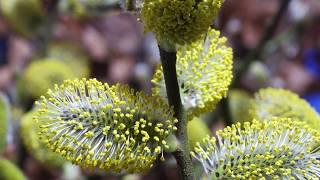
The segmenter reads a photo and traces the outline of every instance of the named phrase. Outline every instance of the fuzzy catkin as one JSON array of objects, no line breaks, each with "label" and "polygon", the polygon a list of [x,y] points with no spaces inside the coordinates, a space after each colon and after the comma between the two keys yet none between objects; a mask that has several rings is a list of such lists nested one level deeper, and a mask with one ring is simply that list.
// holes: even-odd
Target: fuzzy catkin
[{"label": "fuzzy catkin", "polygon": [[33,110],[23,115],[21,119],[21,128],[20,126],[21,134],[21,138],[23,143],[30,154],[38,161],[46,165],[48,165],[55,168],[61,168],[65,162],[60,155],[49,150],[39,137],[40,128],[38,126],[34,121],[33,116],[35,115],[35,111]]},{"label": "fuzzy catkin", "polygon": [[26,180],[26,178],[23,174],[21,170],[15,165],[11,162],[10,161],[3,158],[0,158],[0,179],[3,180]]},{"label": "fuzzy catkin", "polygon": [[175,124],[178,121],[173,117],[173,113],[169,106],[159,98],[148,96],[141,92],[135,92],[126,86],[118,85],[111,86],[102,83],[94,79],[77,79],[73,80],[67,80],[59,86],[57,84],[54,89],[48,91],[47,96],[42,96],[40,101],[37,102],[37,112],[35,118],[41,128],[40,135],[49,149],[60,154],[68,160],[83,167],[92,168],[100,168],[107,171],[136,173],[148,171],[158,156],[162,154],[163,150],[169,148],[166,139],[172,132],[176,130]]},{"label": "fuzzy catkin", "polygon": [[[226,46],[227,39],[223,37],[220,37],[220,32],[211,28],[205,40],[198,41],[189,45],[179,47],[177,53],[177,61],[176,65],[177,71],[178,84],[180,88],[180,93],[181,99],[187,114],[187,117],[190,121],[193,117],[197,117],[203,113],[213,111],[216,105],[222,98],[226,96],[228,88],[231,82],[233,76],[232,74],[233,54],[232,49]],[[154,86],[152,90],[154,96],[160,96],[167,102],[167,96],[162,67],[160,65],[156,70],[152,80]]]},{"label": "fuzzy catkin", "polygon": [[318,159],[320,156],[320,147],[314,148],[319,142],[319,133],[311,129],[303,122],[293,120],[285,118],[276,118],[271,121],[259,121],[253,120],[252,124],[245,122],[242,129],[240,123],[231,126],[217,132],[217,139],[213,137],[208,137],[198,144],[191,155],[201,162],[207,174],[211,179],[318,179],[320,176],[320,165]]},{"label": "fuzzy catkin", "polygon": [[64,80],[69,79],[76,78],[76,76],[72,68],[66,64],[62,62],[49,59],[43,59],[35,61],[34,61],[30,63],[27,67],[24,72],[20,83],[23,83],[22,87],[24,88],[19,91],[27,91],[24,93],[30,94],[33,98],[38,99],[41,95],[45,94],[48,89],[53,87],[53,85],[57,83],[62,83]]},{"label": "fuzzy catkin", "polygon": [[141,18],[144,24],[146,31],[150,31],[154,33],[159,42],[167,42],[174,45],[178,44],[183,45],[191,43],[200,39],[207,32],[209,27],[213,21],[216,15],[222,4],[223,0],[183,0],[185,1],[177,0],[144,0],[144,1],[141,13]]},{"label": "fuzzy catkin", "polygon": [[76,77],[81,78],[85,78],[89,77],[90,74],[89,59],[84,52],[80,47],[70,43],[59,43],[55,42],[57,43],[51,43],[49,46],[47,58],[54,61],[64,62],[67,66],[72,67],[72,70]]},{"label": "fuzzy catkin", "polygon": [[209,128],[205,122],[201,119],[197,117],[195,117],[190,121],[188,123],[187,128],[189,140],[189,144],[191,150],[192,149],[196,146],[196,143],[200,141],[207,136],[212,134]]},{"label": "fuzzy catkin", "polygon": [[306,101],[302,99],[296,94],[288,90],[282,89],[271,88],[262,89],[256,93],[252,102],[252,107],[250,111],[251,117],[263,121],[270,120],[275,117],[291,118],[292,120],[296,120],[306,122],[308,125],[316,130],[320,130],[320,116]]}]

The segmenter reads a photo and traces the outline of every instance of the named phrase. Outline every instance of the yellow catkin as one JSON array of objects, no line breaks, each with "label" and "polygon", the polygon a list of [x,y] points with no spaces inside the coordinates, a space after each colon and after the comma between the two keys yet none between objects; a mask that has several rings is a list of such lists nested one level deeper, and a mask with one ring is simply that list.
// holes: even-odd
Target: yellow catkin
[{"label": "yellow catkin", "polygon": [[200,39],[207,32],[209,27],[213,21],[216,15],[222,4],[223,0],[183,0],[185,1],[177,0],[144,0],[144,2],[141,13],[141,18],[145,26],[146,31],[150,31],[154,33],[159,42],[168,42],[171,44],[179,44],[181,45],[190,43]]},{"label": "yellow catkin", "polygon": [[40,60],[34,61],[28,65],[24,72],[20,83],[22,83],[23,89],[20,89],[20,91],[26,91],[25,93],[31,94],[30,95],[34,98],[38,98],[42,95],[46,93],[47,89],[52,88],[55,83],[61,83],[66,79],[75,78],[76,76],[72,68],[66,64],[62,62],[57,61],[48,59],[42,59],[44,60]]},{"label": "yellow catkin", "polygon": [[22,116],[21,121],[21,125],[20,129],[21,135],[22,140],[28,151],[35,159],[44,164],[49,165],[52,167],[61,168],[65,161],[63,159],[59,154],[55,153],[48,149],[44,143],[40,140],[38,133],[40,132],[40,128],[38,126],[34,121],[33,117],[35,113],[34,111],[30,111]]},{"label": "yellow catkin", "polygon": [[48,147],[52,150],[59,153],[68,160],[83,167],[92,168],[100,168],[108,171],[137,173],[146,171],[152,166],[158,155],[162,153],[164,148],[169,148],[166,139],[172,132],[176,130],[175,124],[177,121],[173,116],[173,112],[165,102],[158,98],[153,97],[140,92],[135,92],[126,86],[118,85],[111,86],[102,83],[94,79],[77,79],[73,80],[67,80],[59,86],[57,85],[44,96],[36,103],[37,112],[35,119],[41,128],[40,135]]},{"label": "yellow catkin", "polygon": [[252,107],[253,107],[250,111],[251,116],[259,120],[269,120],[275,117],[281,117],[290,118],[294,120],[303,121],[307,123],[308,125],[316,130],[320,130],[320,116],[306,101],[302,99],[296,94],[288,90],[282,89],[271,88],[262,89],[255,94],[254,100],[252,102]]},{"label": "yellow catkin", "polygon": [[27,180],[27,179],[24,175],[22,171],[14,164],[8,160],[4,159],[5,158],[0,158],[0,179],[3,180]]},{"label": "yellow catkin", "polygon": [[188,122],[187,128],[189,140],[189,145],[192,150],[196,145],[196,143],[200,141],[207,136],[212,134],[209,128],[205,122],[201,119],[196,117],[194,118]]},{"label": "yellow catkin", "polygon": [[[180,89],[180,94],[182,102],[186,110],[187,114],[189,120],[200,115],[200,114],[214,110],[216,105],[222,98],[226,96],[227,91],[232,79],[232,62],[233,56],[232,49],[226,46],[226,38],[220,36],[220,32],[212,29],[208,33],[206,39],[191,44],[187,46],[182,46],[178,48],[177,57],[177,65],[176,63],[178,81]],[[156,70],[152,81],[155,86],[152,91],[154,96],[160,96],[166,100],[167,96],[163,74],[161,65]]]},{"label": "yellow catkin", "polygon": [[320,157],[320,148],[314,149],[314,145],[319,144],[319,133],[311,129],[303,122],[293,120],[285,118],[276,118],[271,121],[262,121],[253,120],[252,123],[247,122],[243,124],[243,128],[241,128],[240,122],[217,132],[217,139],[213,137],[207,137],[201,142],[197,144],[197,146],[191,154],[202,163],[208,177],[215,179],[319,179],[320,169],[319,161],[316,159]]},{"label": "yellow catkin", "polygon": [[72,69],[77,78],[84,78],[89,77],[90,74],[89,59],[81,48],[75,44],[70,43],[66,43],[56,42],[55,43],[51,43],[48,50],[48,56],[47,54],[48,59],[63,62],[69,66],[70,67],[72,67]]}]

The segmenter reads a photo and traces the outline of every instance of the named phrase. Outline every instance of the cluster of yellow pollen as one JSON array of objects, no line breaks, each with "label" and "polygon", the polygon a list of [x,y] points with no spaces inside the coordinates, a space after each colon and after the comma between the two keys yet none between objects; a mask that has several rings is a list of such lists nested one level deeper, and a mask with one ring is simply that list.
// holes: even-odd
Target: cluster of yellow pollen
[{"label": "cluster of yellow pollen", "polygon": [[275,117],[283,117],[306,122],[308,125],[316,130],[320,130],[320,116],[306,101],[302,99],[296,94],[288,90],[282,89],[271,88],[267,88],[261,90],[255,94],[254,100],[252,102],[252,109],[249,111],[252,117],[258,120],[269,120]]},{"label": "cluster of yellow pollen", "polygon": [[190,43],[195,41],[201,38],[207,32],[209,27],[212,23],[216,15],[222,4],[223,0],[183,0],[185,1],[177,0],[145,0],[142,9],[141,14],[141,18],[144,23],[146,30],[154,33],[157,39],[161,42],[168,42],[171,44],[179,44],[181,45]]},{"label": "cluster of yellow pollen", "polygon": [[59,153],[68,160],[85,168],[100,168],[107,171],[136,173],[140,172],[144,172],[150,168],[158,155],[162,153],[164,148],[170,148],[166,141],[167,137],[177,129],[174,124],[178,122],[173,116],[173,112],[165,102],[158,98],[146,95],[141,92],[135,92],[126,86],[118,85],[110,86],[93,79],[88,80],[84,79],[76,79],[74,80],[67,80],[60,86],[56,85],[53,90],[49,90],[46,97],[41,97],[41,100],[37,102],[37,114],[35,118],[41,128],[40,135],[49,148],[54,151]]},{"label": "cluster of yellow pollen", "polygon": [[246,121],[242,130],[239,124],[233,125],[217,132],[218,139],[208,137],[203,140],[202,144],[199,143],[192,153],[193,156],[201,162],[207,174],[213,179],[304,179],[319,179],[320,175],[320,161],[316,159],[320,157],[320,148],[314,148],[314,145],[319,143],[319,135],[313,130],[308,127],[305,123],[284,118],[276,118],[271,121],[262,122],[254,120],[251,124]]},{"label": "cluster of yellow pollen", "polygon": [[21,125],[20,127],[21,131],[21,136],[22,140],[28,151],[34,158],[40,162],[53,167],[60,168],[61,168],[65,161],[64,160],[60,155],[49,150],[43,142],[39,139],[39,135],[38,134],[40,130],[40,129],[36,123],[34,123],[33,117],[35,113],[33,112],[35,111],[31,111],[25,114],[24,114],[21,120]]},{"label": "cluster of yellow pollen", "polygon": [[[226,46],[226,38],[220,38],[220,32],[212,29],[208,33],[206,39],[191,44],[187,46],[182,46],[178,48],[177,57],[177,65],[176,63],[178,81],[180,89],[181,100],[186,110],[189,121],[194,117],[206,112],[214,110],[216,105],[226,94],[232,79],[232,62],[233,56],[232,49]],[[164,99],[167,99],[167,96],[162,67],[160,65],[155,73],[152,82],[154,83],[153,94],[155,96],[160,96]]]}]

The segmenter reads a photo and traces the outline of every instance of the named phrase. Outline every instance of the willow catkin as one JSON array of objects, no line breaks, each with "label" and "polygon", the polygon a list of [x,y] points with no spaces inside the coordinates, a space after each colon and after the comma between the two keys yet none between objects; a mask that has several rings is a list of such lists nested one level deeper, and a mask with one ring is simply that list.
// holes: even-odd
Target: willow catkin
[{"label": "willow catkin", "polygon": [[319,179],[320,175],[320,165],[318,159],[320,156],[319,148],[314,148],[316,144],[319,144],[319,134],[307,126],[304,122],[291,120],[286,118],[276,118],[271,121],[259,121],[253,120],[253,123],[245,122],[242,130],[240,123],[231,126],[217,132],[217,139],[213,137],[208,137],[198,144],[192,153],[193,157],[201,162],[208,176],[212,179]]},{"label": "willow catkin", "polygon": [[126,86],[118,85],[110,86],[107,84],[103,84],[94,79],[77,79],[75,80],[67,80],[59,86],[57,84],[54,89],[48,91],[47,96],[42,96],[40,101],[37,104],[37,113],[35,117],[41,129],[40,134],[41,137],[50,149],[60,154],[68,160],[83,167],[93,168],[98,167],[107,171],[122,172],[143,172],[149,169],[158,156],[164,149],[169,148],[166,139],[176,129],[175,124],[177,121],[173,116],[173,112],[165,102],[158,98],[146,95],[141,92],[135,92]]},{"label": "willow catkin", "polygon": [[[179,47],[177,53],[177,61],[176,65],[178,82],[182,104],[183,104],[187,114],[188,119],[190,120],[194,117],[197,117],[203,113],[213,111],[217,103],[224,97],[225,97],[233,76],[232,73],[233,54],[232,49],[226,46],[226,38],[220,36],[220,32],[216,30],[210,29],[205,40],[198,41],[189,45]],[[152,90],[154,96],[160,96],[167,102],[167,95],[162,68],[160,65],[156,71],[152,80],[154,87]]]},{"label": "willow catkin", "polygon": [[201,39],[208,29],[221,6],[223,2],[222,0],[183,0],[185,1],[177,0],[144,0],[143,6],[141,12],[141,18],[144,24],[146,31],[150,31],[154,33],[159,42],[167,42],[171,44],[178,44],[183,45],[191,43]]}]

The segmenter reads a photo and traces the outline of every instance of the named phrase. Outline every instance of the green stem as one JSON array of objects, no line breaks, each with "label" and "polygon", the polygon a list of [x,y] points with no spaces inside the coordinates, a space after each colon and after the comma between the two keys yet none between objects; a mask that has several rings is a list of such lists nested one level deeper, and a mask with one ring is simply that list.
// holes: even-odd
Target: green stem
[{"label": "green stem", "polygon": [[190,155],[189,142],[188,144],[187,126],[188,120],[187,120],[183,105],[182,104],[180,95],[180,91],[177,78],[176,67],[176,52],[168,52],[159,47],[164,77],[167,93],[169,105],[172,106],[176,117],[179,121],[177,125],[178,130],[177,131],[177,137],[180,143],[180,148],[173,153],[176,159],[177,163],[180,168],[180,171],[184,180],[192,180],[194,179],[192,163]]}]

